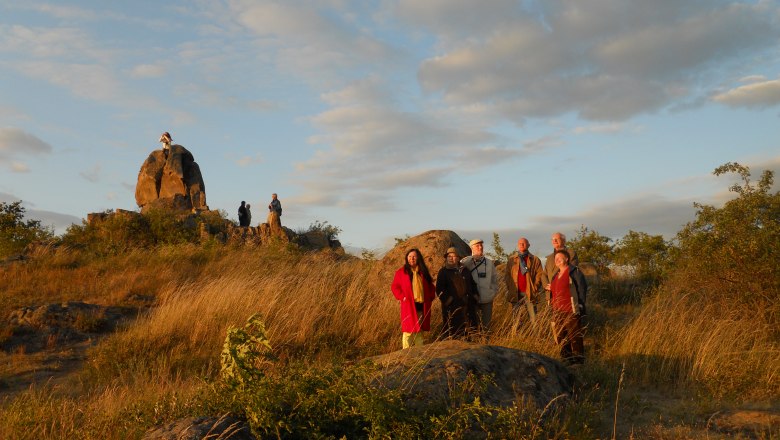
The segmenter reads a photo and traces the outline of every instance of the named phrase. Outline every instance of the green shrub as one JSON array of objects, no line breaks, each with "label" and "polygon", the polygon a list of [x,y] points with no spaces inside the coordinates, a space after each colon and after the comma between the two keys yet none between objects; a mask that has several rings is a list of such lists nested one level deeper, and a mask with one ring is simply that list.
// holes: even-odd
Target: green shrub
[{"label": "green shrub", "polygon": [[316,367],[297,361],[285,366],[269,364],[271,344],[267,339],[263,323],[254,315],[242,329],[230,329],[222,355],[223,391],[240,409],[240,415],[247,419],[257,438],[394,438],[406,439],[429,438],[571,438],[571,434],[593,435],[586,418],[594,416],[593,406],[586,402],[565,402],[542,409],[522,403],[507,408],[484,405],[479,398],[473,398],[474,390],[487,385],[488,377],[473,376],[449,389],[448,404],[413,410],[406,406],[404,389],[384,387],[378,379],[377,367],[368,361],[352,365],[332,364]]},{"label": "green shrub", "polygon": [[24,221],[25,213],[25,208],[21,205],[22,201],[18,201],[10,203],[0,202],[0,258],[21,252],[29,243],[42,240],[50,240],[53,236],[53,232],[51,228],[42,226],[40,221],[31,219]]}]

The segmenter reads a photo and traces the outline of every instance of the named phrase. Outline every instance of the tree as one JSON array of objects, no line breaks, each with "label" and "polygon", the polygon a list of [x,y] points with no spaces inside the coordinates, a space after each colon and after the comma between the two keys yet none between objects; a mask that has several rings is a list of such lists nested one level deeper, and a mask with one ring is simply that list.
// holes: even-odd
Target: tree
[{"label": "tree", "polygon": [[635,271],[635,275],[641,278],[650,279],[658,279],[662,274],[664,265],[668,262],[670,246],[661,235],[650,235],[644,232],[638,232],[630,230],[625,236],[617,241],[615,248],[615,262],[622,265],[632,266]]},{"label": "tree", "polygon": [[25,209],[21,204],[22,200],[10,203],[0,202],[0,257],[3,257],[20,252],[31,242],[50,239],[54,236],[51,228],[42,226],[40,220],[35,220],[29,219],[25,221]]},{"label": "tree", "polygon": [[677,235],[679,249],[675,264],[676,275],[686,278],[687,284],[712,294],[722,294],[734,299],[752,302],[761,301],[767,308],[777,310],[780,297],[780,266],[777,262],[780,249],[780,191],[771,192],[774,181],[774,173],[766,169],[757,183],[751,182],[749,168],[736,163],[727,163],[715,169],[714,174],[718,176],[729,173],[737,173],[742,181],[730,187],[730,191],[739,195],[719,208],[713,206],[696,203],[696,219],[685,226]]},{"label": "tree", "polygon": [[495,264],[500,264],[507,261],[508,257],[501,243],[499,234],[493,231],[493,236],[492,245],[494,252],[487,252],[486,255],[494,260]]},{"label": "tree", "polygon": [[594,264],[600,274],[604,274],[608,273],[608,267],[612,262],[614,253],[613,246],[609,243],[613,240],[608,237],[601,235],[597,231],[591,230],[582,224],[577,234],[573,239],[567,240],[566,246],[576,252],[580,264],[585,262]]}]

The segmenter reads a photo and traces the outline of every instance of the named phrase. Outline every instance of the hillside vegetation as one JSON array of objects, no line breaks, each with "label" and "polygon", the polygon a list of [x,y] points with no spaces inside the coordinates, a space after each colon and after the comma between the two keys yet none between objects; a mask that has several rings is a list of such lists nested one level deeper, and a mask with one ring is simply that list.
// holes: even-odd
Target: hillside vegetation
[{"label": "hillside vegetation", "polygon": [[[30,330],[3,324],[0,339],[0,438],[59,439],[141,438],[151,427],[187,416],[231,414],[249,422],[255,434],[263,438],[461,438],[480,430],[489,438],[713,438],[732,435],[710,430],[714,415],[738,409],[780,410],[780,269],[776,263],[780,242],[780,193],[771,191],[774,177],[769,171],[752,183],[748,168],[727,163],[715,173],[737,173],[743,181],[731,189],[736,196],[720,208],[697,204],[697,215],[665,249],[660,261],[622,255],[621,264],[633,263],[639,269],[627,277],[603,275],[592,287],[588,302],[587,364],[573,371],[578,382],[570,401],[547,412],[521,406],[504,410],[457,398],[458,386],[451,389],[453,405],[421,416],[407,412],[397,392],[369,387],[371,376],[354,361],[400,349],[397,303],[386,285],[375,285],[369,280],[377,262],[326,252],[304,252],[295,246],[231,247],[212,241],[202,243],[182,232],[174,242],[150,239],[131,243],[124,225],[106,225],[102,232],[75,227],[50,246],[31,247],[26,259],[0,265],[0,320],[21,307],[75,301],[122,308],[125,318],[114,331],[92,332],[89,341],[69,345],[65,335],[53,334],[44,350],[31,351],[22,342]],[[558,352],[545,326],[514,326],[502,291],[494,309],[495,328],[488,343],[537,352],[555,358]],[[772,427],[735,435],[775,438],[780,434]],[[438,335],[441,314],[435,302],[430,341]],[[25,223],[17,211],[12,226],[35,230],[41,224]],[[224,363],[229,349],[242,353],[239,364]],[[583,246],[590,233],[584,229],[574,244]],[[636,243],[657,244],[635,232]],[[114,237],[112,246],[101,245],[100,237]],[[606,244],[595,235],[590,242]]]}]

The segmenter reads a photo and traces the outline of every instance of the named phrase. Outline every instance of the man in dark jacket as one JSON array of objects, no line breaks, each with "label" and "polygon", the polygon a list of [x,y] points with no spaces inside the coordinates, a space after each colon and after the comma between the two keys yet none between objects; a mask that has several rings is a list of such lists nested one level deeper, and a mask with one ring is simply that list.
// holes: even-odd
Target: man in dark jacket
[{"label": "man in dark jacket", "polygon": [[460,259],[456,248],[450,247],[445,254],[445,266],[439,271],[436,281],[436,294],[441,302],[443,325],[441,339],[452,338],[459,338],[465,336],[468,320],[468,310],[469,304],[475,304],[478,298],[477,287],[469,271],[459,263]]},{"label": "man in dark jacket", "polygon": [[277,193],[273,193],[272,196],[272,200],[268,207],[269,208],[269,212],[276,212],[279,217],[281,217],[282,213],[282,207],[280,202],[277,197]]},{"label": "man in dark jacket", "polygon": [[244,227],[248,226],[248,218],[246,206],[246,202],[245,201],[241,201],[240,207],[238,209],[238,214],[239,226]]}]

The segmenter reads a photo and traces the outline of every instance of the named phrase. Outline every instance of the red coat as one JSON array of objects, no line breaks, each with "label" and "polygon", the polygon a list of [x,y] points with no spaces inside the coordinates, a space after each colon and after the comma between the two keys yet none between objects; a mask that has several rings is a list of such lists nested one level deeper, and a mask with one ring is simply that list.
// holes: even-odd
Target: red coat
[{"label": "red coat", "polygon": [[422,328],[419,324],[414,299],[411,276],[404,271],[404,266],[396,271],[391,288],[394,295],[400,303],[400,308],[401,326],[402,332],[413,333],[430,330],[430,313],[432,301],[435,297],[435,286],[423,277],[424,297],[424,315],[422,323]]}]

